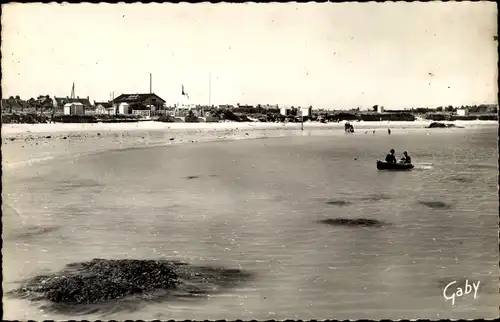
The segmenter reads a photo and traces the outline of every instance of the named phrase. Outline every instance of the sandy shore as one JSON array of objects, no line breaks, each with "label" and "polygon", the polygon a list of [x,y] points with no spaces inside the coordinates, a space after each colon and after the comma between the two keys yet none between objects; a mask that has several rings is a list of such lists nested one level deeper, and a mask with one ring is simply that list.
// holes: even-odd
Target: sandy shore
[{"label": "sandy shore", "polygon": [[[273,129],[300,129],[301,123],[274,123],[252,122],[234,122],[212,123],[168,123],[149,121],[129,123],[67,123],[45,124],[2,124],[2,136],[6,136],[18,134],[41,133],[58,133],[108,131],[139,131],[143,130],[156,131],[178,131],[201,130],[225,130],[264,129],[268,130]],[[361,122],[350,122],[357,128],[363,129],[378,128],[422,128],[433,122],[431,121],[422,121],[406,122],[402,121],[388,122]],[[343,129],[345,121],[337,123],[330,123],[304,122],[304,128],[325,129]],[[454,121],[441,123],[451,123],[465,127],[492,124],[497,124],[497,121]]]},{"label": "sandy shore", "polygon": [[[344,122],[323,124],[314,122],[304,124],[304,131],[301,131],[301,124],[293,123],[220,123],[165,123],[148,121],[147,122],[108,124],[104,123],[84,124],[2,124],[2,152],[3,160],[2,165],[5,170],[12,170],[21,166],[31,165],[38,162],[50,160],[57,157],[72,157],[76,155],[118,149],[146,146],[181,144],[193,144],[210,141],[249,139],[295,135],[309,135],[316,133],[343,134]],[[423,129],[432,122],[426,121],[414,122],[353,122],[355,129],[362,133],[374,130],[384,131],[388,128],[409,130]],[[451,123],[469,128],[488,124],[497,125],[494,121],[464,121]]]},{"label": "sandy shore", "polygon": [[10,170],[61,157],[73,157],[78,155],[104,151],[147,146],[157,146],[179,144],[195,144],[203,142],[245,139],[282,136],[286,133],[293,135],[301,134],[300,127],[283,126],[282,124],[255,124],[251,123],[183,124],[175,124],[152,122],[140,122],[138,123],[104,124],[11,124],[2,126],[2,141],[3,161],[2,165],[5,170]]}]

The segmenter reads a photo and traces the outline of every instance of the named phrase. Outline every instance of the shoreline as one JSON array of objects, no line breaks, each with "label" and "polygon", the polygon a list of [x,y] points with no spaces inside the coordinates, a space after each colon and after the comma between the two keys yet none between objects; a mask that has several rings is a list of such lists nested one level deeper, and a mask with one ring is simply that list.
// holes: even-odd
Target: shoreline
[{"label": "shoreline", "polygon": [[49,126],[39,127],[29,126],[15,129],[11,132],[2,130],[3,169],[11,171],[51,160],[65,158],[75,158],[83,155],[135,148],[162,147],[169,147],[187,144],[196,144],[208,142],[220,142],[277,137],[296,135],[302,135],[301,131],[293,128],[283,128],[279,126],[265,128],[251,127],[224,127],[199,129],[195,127],[187,128],[168,128],[129,126],[132,124],[113,124],[109,128],[107,123],[100,127],[92,127],[87,124],[83,127],[56,127],[60,124],[43,124]]},{"label": "shoreline", "polygon": [[[85,124],[69,123],[35,124],[2,124],[2,131],[3,169],[11,171],[58,158],[76,157],[89,154],[133,148],[171,146],[186,144],[196,144],[208,142],[219,142],[292,136],[314,135],[324,133],[331,135],[344,135],[344,122],[323,124],[314,122],[306,122],[302,132],[300,123],[246,123],[236,122],[214,123],[167,123],[147,121],[135,123],[103,123]],[[388,128],[406,131],[413,130],[429,130],[438,133],[444,129],[428,129],[424,127],[433,122],[422,121],[406,122],[353,122],[355,129],[360,129],[354,135],[373,130],[383,131],[384,135]],[[452,123],[466,128],[488,125],[497,125],[497,121],[463,121]],[[458,128],[452,130],[465,130]]]},{"label": "shoreline", "polygon": [[[153,121],[139,121],[137,122],[111,123],[49,123],[27,124],[2,124],[2,136],[15,134],[30,133],[90,132],[97,131],[125,131],[144,130],[155,131],[178,130],[227,130],[250,129],[289,129],[300,130],[302,123],[282,123],[260,122],[228,122],[206,123],[169,123]],[[359,121],[349,122],[356,128],[366,129],[389,128],[419,128],[424,127],[432,123],[436,123],[454,124],[462,126],[469,125],[491,125],[498,124],[498,121],[481,121],[477,120],[467,121],[442,121],[419,120],[415,121]],[[343,128],[346,121],[339,122],[322,123],[316,122],[304,122],[304,129],[332,129]]]}]

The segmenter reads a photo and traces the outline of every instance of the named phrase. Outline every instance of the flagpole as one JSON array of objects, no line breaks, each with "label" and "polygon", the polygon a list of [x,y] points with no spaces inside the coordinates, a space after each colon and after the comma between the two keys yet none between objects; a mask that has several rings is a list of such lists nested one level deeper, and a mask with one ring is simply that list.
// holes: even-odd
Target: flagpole
[{"label": "flagpole", "polygon": [[303,124],[303,113],[304,115],[303,110],[301,107],[301,131],[305,130],[304,129]]},{"label": "flagpole", "polygon": [[150,73],[150,90],[149,105],[150,116],[151,116],[151,112],[152,108],[151,103],[152,87],[152,73]]}]

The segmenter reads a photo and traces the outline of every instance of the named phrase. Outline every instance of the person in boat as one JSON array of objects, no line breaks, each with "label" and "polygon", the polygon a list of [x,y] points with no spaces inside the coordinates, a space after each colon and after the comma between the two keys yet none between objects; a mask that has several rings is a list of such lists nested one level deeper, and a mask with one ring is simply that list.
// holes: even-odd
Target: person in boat
[{"label": "person in boat", "polygon": [[395,150],[393,149],[391,149],[389,155],[388,153],[385,159],[386,162],[389,163],[397,163],[397,161],[395,155]]},{"label": "person in boat", "polygon": [[404,151],[403,154],[403,156],[400,161],[403,163],[411,164],[411,157],[408,155],[407,151]]}]

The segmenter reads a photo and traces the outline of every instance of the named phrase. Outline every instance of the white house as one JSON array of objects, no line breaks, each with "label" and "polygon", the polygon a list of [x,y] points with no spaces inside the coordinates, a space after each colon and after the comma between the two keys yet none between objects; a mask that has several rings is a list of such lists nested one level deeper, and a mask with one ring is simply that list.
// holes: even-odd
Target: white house
[{"label": "white house", "polygon": [[95,109],[95,114],[98,115],[112,115],[116,114],[115,111],[115,109],[111,102],[98,102],[94,101]]},{"label": "white house", "polygon": [[107,112],[106,108],[102,105],[97,105],[95,109],[95,114],[98,115],[103,115],[107,114]]},{"label": "white house", "polygon": [[280,114],[284,116],[290,115],[291,111],[291,108],[289,107],[281,107],[280,110]]},{"label": "white house", "polygon": [[64,115],[84,115],[85,113],[84,106],[82,103],[76,102],[71,102],[73,103],[68,103],[64,105]]},{"label": "white house", "polygon": [[384,107],[382,106],[377,106],[377,113],[383,113],[384,111]]},{"label": "white house", "polygon": [[118,104],[118,114],[130,114],[131,112],[130,105],[127,103],[123,102]]},{"label": "white house", "polygon": [[468,115],[468,109],[464,108],[465,109],[457,109],[456,113],[457,113],[458,116],[464,116]]},{"label": "white house", "polygon": [[300,107],[299,116],[308,116],[308,117],[312,116],[312,107]]}]

